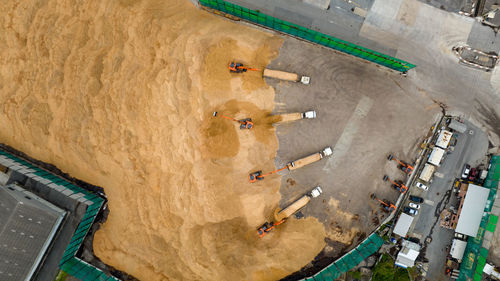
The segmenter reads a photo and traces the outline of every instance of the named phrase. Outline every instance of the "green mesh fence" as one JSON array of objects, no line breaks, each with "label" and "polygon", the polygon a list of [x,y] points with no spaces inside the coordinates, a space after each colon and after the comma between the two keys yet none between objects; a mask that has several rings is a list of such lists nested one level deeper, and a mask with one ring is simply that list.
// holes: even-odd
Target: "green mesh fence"
[{"label": "green mesh fence", "polygon": [[86,212],[82,218],[70,242],[67,247],[59,264],[60,268],[67,273],[83,281],[106,280],[111,280],[119,281],[115,277],[107,275],[101,270],[89,264],[75,256],[104,202],[102,198],[57,176],[34,165],[7,152],[0,150],[0,155],[9,159],[15,163],[14,166],[8,166],[13,169],[24,173],[35,180],[42,182],[46,185],[54,184],[67,190],[67,197],[76,194],[81,194],[86,201],[85,204],[88,205]]},{"label": "green mesh fence", "polygon": [[375,233],[373,233],[353,250],[331,264],[315,275],[303,280],[325,281],[329,281],[334,280],[339,277],[343,273],[347,272],[356,266],[362,261],[378,251],[379,248],[384,244],[384,240],[380,236]]},{"label": "green mesh fence", "polygon": [[494,215],[489,215],[496,197],[498,185],[497,173],[500,173],[500,156],[492,156],[490,163],[491,165],[485,183],[483,187],[490,189],[490,191],[486,205],[484,210],[484,214],[481,221],[477,236],[468,238],[463,260],[460,266],[460,272],[457,281],[477,280],[481,280],[488,253],[488,250],[482,247],[483,238],[484,238],[485,231],[494,232],[498,221],[498,217]]},{"label": "green mesh fence", "polygon": [[223,12],[246,20],[259,25],[263,26],[300,38],[361,58],[403,73],[415,67],[415,65],[399,59],[368,49],[351,43],[310,29],[285,21],[267,15],[223,0],[199,0],[200,4],[206,7],[218,10]]}]

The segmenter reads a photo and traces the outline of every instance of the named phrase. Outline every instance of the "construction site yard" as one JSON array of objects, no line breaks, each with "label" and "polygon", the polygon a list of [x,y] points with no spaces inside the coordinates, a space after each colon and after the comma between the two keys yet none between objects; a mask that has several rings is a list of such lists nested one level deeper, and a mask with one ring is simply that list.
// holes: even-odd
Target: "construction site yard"
[{"label": "construction site yard", "polygon": [[[498,97],[490,94],[489,76],[461,66],[448,54],[427,64],[413,70],[406,76],[360,59],[242,22],[238,22],[203,11],[186,0],[123,0],[111,2],[43,1],[30,0],[20,4],[13,0],[2,5],[0,32],[7,39],[0,43],[0,97],[3,101],[0,113],[0,141],[44,162],[53,164],[71,176],[104,188],[108,200],[109,216],[94,236],[93,252],[102,262],[142,280],[277,280],[296,273],[291,279],[315,272],[356,245],[378,227],[389,214],[371,196],[395,202],[400,194],[383,177],[405,181],[406,175],[386,156],[390,154],[411,164],[416,158],[422,143],[447,106],[459,115],[465,112],[482,128],[489,129],[488,137],[499,133]],[[273,219],[276,211],[290,204],[320,185],[322,193],[289,219],[261,238],[257,235],[258,226]],[[234,60],[259,69],[268,68],[296,73],[311,77],[309,85],[266,78],[258,71],[230,74],[227,64]],[[261,170],[265,173],[283,167],[292,161],[321,151],[326,147],[333,148],[333,155],[294,171],[284,170],[254,183],[248,182],[249,173]],[[275,115],[308,111],[315,110],[316,118],[276,124]],[[237,119],[252,118],[255,128],[240,131],[239,124],[219,117],[223,115]],[[422,53],[431,57],[433,50]]]},{"label": "construction site yard", "polygon": [[[315,110],[317,114],[316,119],[276,125],[279,144],[276,167],[280,167],[291,161],[321,150],[330,145],[333,149],[333,156],[294,171],[282,172],[280,207],[285,207],[318,184],[323,190],[321,197],[315,199],[300,212],[304,215],[316,217],[326,228],[326,247],[318,259],[338,256],[354,246],[376,228],[388,214],[377,201],[370,199],[371,194],[395,202],[400,194],[381,179],[386,174],[395,179],[405,179],[405,174],[397,169],[397,162],[387,160],[387,156],[392,153],[401,159],[411,162],[415,160],[421,143],[441,112],[441,108],[419,91],[405,90],[401,85],[407,83],[401,75],[383,70],[378,67],[328,49],[293,39],[286,39],[280,50],[280,55],[268,66],[272,69],[287,70],[312,77],[309,85],[266,79],[276,90],[274,114]],[[282,227],[277,231],[286,231],[286,225]]]}]

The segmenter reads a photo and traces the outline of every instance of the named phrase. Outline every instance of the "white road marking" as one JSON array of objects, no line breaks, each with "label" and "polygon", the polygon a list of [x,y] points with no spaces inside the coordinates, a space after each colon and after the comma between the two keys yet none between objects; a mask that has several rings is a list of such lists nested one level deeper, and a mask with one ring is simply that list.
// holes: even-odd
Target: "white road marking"
[{"label": "white road marking", "polygon": [[435,202],[430,200],[424,200],[424,203],[428,205],[433,206],[435,205]]},{"label": "white road marking", "polygon": [[372,99],[366,96],[363,96],[358,103],[355,109],[336,144],[333,149],[333,155],[327,159],[327,162],[322,170],[327,171],[332,171],[341,161],[343,157],[347,155],[353,139],[357,132],[362,120],[366,117],[371,108],[374,103]]}]

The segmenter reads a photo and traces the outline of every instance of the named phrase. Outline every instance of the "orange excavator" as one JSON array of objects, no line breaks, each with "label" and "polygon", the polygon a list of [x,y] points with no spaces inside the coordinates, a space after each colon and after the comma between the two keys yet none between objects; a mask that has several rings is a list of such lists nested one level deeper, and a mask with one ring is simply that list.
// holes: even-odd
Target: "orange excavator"
[{"label": "orange excavator", "polygon": [[287,219],[282,219],[282,220],[275,223],[276,222],[265,222],[262,226],[258,228],[258,234],[260,238],[261,238],[267,234],[269,232],[275,228],[275,226],[277,226],[285,222],[286,220]]},{"label": "orange excavator", "polygon": [[229,63],[229,67],[228,67],[230,72],[235,73],[241,73],[249,71],[259,71],[259,69],[252,68],[246,67],[241,63],[235,62],[234,61]]},{"label": "orange excavator", "polygon": [[397,190],[401,193],[406,193],[408,189],[409,188],[402,183],[403,182],[397,181],[393,181],[386,175],[384,175],[383,180],[385,181],[389,180],[392,184],[392,187]]},{"label": "orange excavator", "polygon": [[262,174],[262,171],[260,171],[254,172],[249,174],[249,179],[250,183],[254,183],[259,180],[263,180],[265,176],[268,176],[286,169],[289,167],[287,166],[284,167],[265,174]]},{"label": "orange excavator", "polygon": [[226,119],[237,122],[240,124],[240,129],[249,129],[253,128],[254,125],[251,118],[247,118],[239,120],[229,117],[223,115],[219,115],[218,112],[213,112],[213,116],[215,117],[219,116]]},{"label": "orange excavator", "polygon": [[397,162],[398,164],[398,168],[404,172],[409,175],[411,174],[414,168],[414,167],[403,161],[401,161],[396,158],[391,154],[388,157],[388,159],[389,161],[393,160]]},{"label": "orange excavator", "polygon": [[371,198],[376,200],[380,202],[383,206],[384,210],[391,212],[395,211],[396,210],[396,206],[389,201],[387,200],[382,200],[378,198],[373,194],[372,193]]}]

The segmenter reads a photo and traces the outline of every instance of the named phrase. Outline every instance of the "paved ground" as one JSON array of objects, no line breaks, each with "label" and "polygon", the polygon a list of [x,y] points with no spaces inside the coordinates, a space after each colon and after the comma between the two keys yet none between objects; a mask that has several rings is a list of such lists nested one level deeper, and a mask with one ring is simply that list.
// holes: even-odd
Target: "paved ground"
[{"label": "paved ground", "polygon": [[[292,39],[285,41],[279,56],[270,66],[270,68],[293,71],[311,76],[311,85],[307,86],[290,82],[267,81],[276,88],[276,113],[303,111],[312,109],[316,110],[318,117],[314,120],[301,120],[290,124],[278,125],[279,148],[276,163],[277,167],[296,159],[321,150],[328,145],[334,148],[334,156],[292,172],[284,173],[281,190],[282,196],[281,206],[285,206],[318,184],[323,187],[324,193],[320,198],[316,199],[303,210],[304,215],[313,215],[323,222],[331,239],[348,243],[354,237],[362,237],[373,230],[383,216],[376,201],[370,200],[370,194],[374,193],[381,198],[387,198],[395,202],[399,194],[381,179],[388,171],[404,179],[404,174],[396,171],[395,161],[391,163],[386,160],[387,155],[392,152],[403,158],[415,157],[418,145],[440,112],[440,108],[417,92],[403,92],[398,84],[406,78],[398,74],[379,71],[379,67],[341,54],[334,54],[331,50]],[[332,248],[327,248],[328,254],[335,256],[343,249],[330,240]]]},{"label": "paved ground", "polygon": [[[426,248],[426,252],[424,256],[429,260],[429,268],[427,274],[428,280],[440,280],[443,276],[445,260],[448,252],[447,248],[451,243],[454,231],[439,227],[439,217],[442,211],[451,204],[456,205],[456,198],[451,192],[452,186],[455,178],[459,178],[464,164],[467,163],[474,167],[487,157],[488,142],[486,134],[469,122],[466,122],[468,129],[473,131],[473,134],[466,133],[462,134],[458,133],[458,140],[454,151],[445,155],[445,159],[437,171],[437,173],[429,187],[429,191],[424,191],[414,188],[410,189],[412,194],[420,196],[426,200],[421,206],[418,217],[414,220],[414,230],[409,232],[409,236],[419,238]],[[432,243],[423,243],[427,238],[432,238]]]}]

